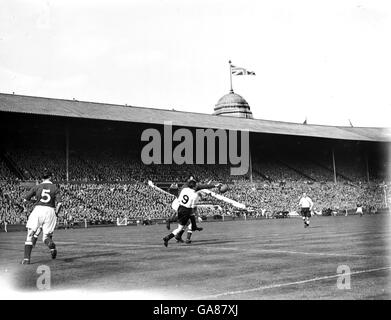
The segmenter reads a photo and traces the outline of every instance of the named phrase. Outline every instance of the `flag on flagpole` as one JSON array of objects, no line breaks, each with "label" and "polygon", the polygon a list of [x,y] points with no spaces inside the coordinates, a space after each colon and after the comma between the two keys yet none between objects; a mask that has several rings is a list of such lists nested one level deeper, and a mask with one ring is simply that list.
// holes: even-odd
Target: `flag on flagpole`
[{"label": "flag on flagpole", "polygon": [[232,75],[255,75],[255,72],[247,70],[247,69],[239,67],[237,67],[233,65],[231,65],[231,71]]}]

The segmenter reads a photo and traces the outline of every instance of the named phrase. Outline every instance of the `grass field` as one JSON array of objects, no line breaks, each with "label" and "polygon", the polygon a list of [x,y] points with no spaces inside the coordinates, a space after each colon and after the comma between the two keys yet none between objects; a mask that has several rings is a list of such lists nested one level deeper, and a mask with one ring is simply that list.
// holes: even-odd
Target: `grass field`
[{"label": "grass field", "polygon": [[[301,219],[257,220],[203,223],[204,231],[194,233],[192,245],[177,244],[173,238],[166,249],[161,238],[168,233],[164,225],[129,227],[108,227],[67,230],[56,230],[54,238],[59,252],[57,260],[51,260],[45,246],[40,241],[33,251],[31,265],[18,265],[23,256],[24,232],[0,232],[0,278],[18,293],[32,296],[39,291],[36,286],[38,276],[37,269],[40,265],[49,265],[51,274],[51,295],[71,293],[71,298],[77,298],[79,292],[82,298],[111,296],[109,294],[120,294],[123,299],[280,299],[391,299],[391,268],[388,244],[390,240],[389,217],[386,213],[368,216],[328,217],[313,217],[309,228],[304,229]],[[337,282],[339,275],[337,268],[342,265],[350,267],[350,289],[338,289]]]}]

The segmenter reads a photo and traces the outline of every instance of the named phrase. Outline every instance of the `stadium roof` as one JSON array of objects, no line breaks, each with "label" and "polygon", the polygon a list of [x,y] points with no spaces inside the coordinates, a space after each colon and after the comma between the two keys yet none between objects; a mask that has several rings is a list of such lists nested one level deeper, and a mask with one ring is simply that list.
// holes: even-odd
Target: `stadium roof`
[{"label": "stadium roof", "polygon": [[47,115],[76,118],[106,120],[143,123],[162,124],[166,121],[172,121],[173,126],[188,127],[239,130],[249,130],[250,132],[301,136],[347,140],[387,142],[391,141],[391,128],[346,127],[291,123],[256,119],[248,119],[215,115],[149,108],[128,106],[100,103],[27,96],[0,93],[0,112],[24,113],[28,114]]}]

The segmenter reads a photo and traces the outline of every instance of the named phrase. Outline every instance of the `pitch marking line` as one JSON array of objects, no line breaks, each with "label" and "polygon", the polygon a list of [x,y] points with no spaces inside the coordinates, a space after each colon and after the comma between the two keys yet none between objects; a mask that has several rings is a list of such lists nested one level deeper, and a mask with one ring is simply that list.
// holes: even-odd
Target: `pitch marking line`
[{"label": "pitch marking line", "polygon": [[[310,252],[293,251],[289,250],[288,250],[266,249],[244,249],[246,251],[244,252],[263,253],[283,253],[287,254],[308,255],[324,256],[347,257],[368,258],[380,257],[384,257],[386,256],[378,255],[373,255],[355,254],[333,253]],[[210,249],[215,250],[228,250],[243,251],[243,249],[242,248],[238,248],[232,247],[228,248],[224,247],[210,247],[202,246],[202,248]]]},{"label": "pitch marking line", "polygon": [[[264,290],[284,287],[303,284],[313,282],[331,279],[340,277],[343,274],[332,275],[328,276],[318,277],[310,279],[292,282],[277,284],[275,284],[248,289],[234,291],[230,291],[222,293],[194,298],[196,300],[200,300],[214,298],[231,295],[235,295]],[[357,271],[349,273],[344,273],[343,276],[354,275],[379,271],[389,270],[391,267],[381,267],[383,268],[370,269]]]}]

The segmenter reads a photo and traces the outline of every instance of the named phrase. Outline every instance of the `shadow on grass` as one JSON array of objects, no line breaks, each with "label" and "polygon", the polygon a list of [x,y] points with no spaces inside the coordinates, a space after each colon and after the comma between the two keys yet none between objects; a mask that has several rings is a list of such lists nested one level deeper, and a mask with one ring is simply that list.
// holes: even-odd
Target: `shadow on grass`
[{"label": "shadow on grass", "polygon": [[[234,241],[230,240],[225,240],[213,239],[210,239],[206,240],[196,240],[194,241],[190,244],[187,245],[192,246],[199,246],[213,244],[219,244],[234,243]],[[186,245],[185,243],[184,245]]]}]

